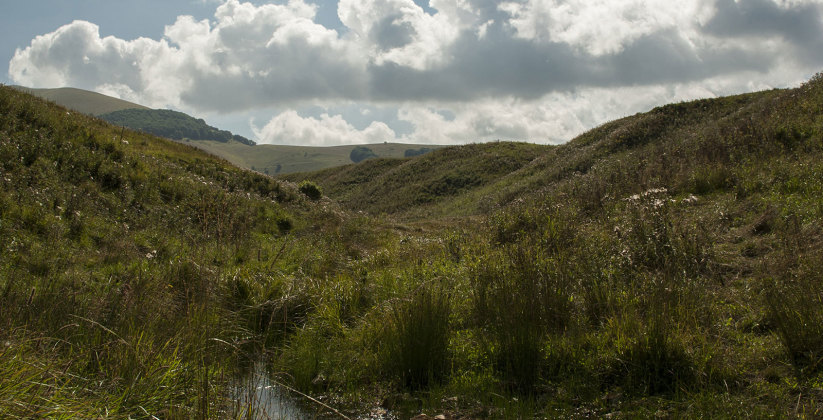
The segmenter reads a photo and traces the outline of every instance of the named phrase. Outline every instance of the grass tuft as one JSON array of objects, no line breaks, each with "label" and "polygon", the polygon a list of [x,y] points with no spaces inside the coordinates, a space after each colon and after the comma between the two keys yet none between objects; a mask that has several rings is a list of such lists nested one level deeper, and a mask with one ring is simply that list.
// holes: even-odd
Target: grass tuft
[{"label": "grass tuft", "polygon": [[390,326],[388,342],[388,369],[400,377],[402,385],[416,389],[427,387],[438,382],[448,374],[450,329],[449,321],[451,312],[450,298],[437,279],[430,283],[425,283],[412,293],[409,299],[396,301],[393,305],[390,316]]}]

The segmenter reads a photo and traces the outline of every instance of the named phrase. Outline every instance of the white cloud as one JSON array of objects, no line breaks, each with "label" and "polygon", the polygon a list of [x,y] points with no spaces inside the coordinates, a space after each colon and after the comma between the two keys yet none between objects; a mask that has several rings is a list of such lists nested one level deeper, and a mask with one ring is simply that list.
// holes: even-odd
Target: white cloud
[{"label": "white cloud", "polygon": [[[249,108],[278,101],[308,100],[319,97],[346,97],[363,89],[360,78],[364,71],[365,59],[349,44],[339,38],[337,32],[313,22],[315,7],[298,0],[292,0],[287,5],[256,5],[230,0],[216,8],[215,22],[196,20],[189,16],[181,16],[165,29],[165,37],[159,41],[145,38],[128,41],[111,37],[101,38],[98,26],[84,21],[76,21],[35,39],[28,48],[17,51],[9,66],[10,77],[18,83],[33,86],[70,86],[111,91],[111,86],[119,86],[116,90],[136,93],[142,103],[152,106],[163,106],[226,110]],[[334,83],[338,77],[344,78],[345,83]]]},{"label": "white cloud", "polygon": [[[321,98],[342,98],[361,95],[365,88],[365,57],[354,46],[340,38],[337,32],[314,22],[315,7],[298,0],[293,0],[285,5],[271,5],[256,6],[232,0],[217,8],[215,25],[207,34],[207,39],[200,42],[201,48],[180,48],[192,53],[191,65],[185,70],[197,85],[183,93],[182,99],[189,104],[218,110],[239,110],[279,103],[306,101]],[[180,40],[167,28],[167,36],[178,44],[187,38],[183,35]],[[202,49],[208,54],[201,63],[196,55]]]},{"label": "white cloud", "polygon": [[530,0],[524,3],[507,2],[500,5],[500,9],[512,15],[509,23],[516,31],[518,37],[540,41],[565,43],[592,55],[616,54],[622,51],[626,46],[639,38],[656,32],[674,29],[690,33],[692,27],[700,24],[710,17],[712,9],[710,3],[703,0]]},{"label": "white cloud", "polygon": [[[154,41],[144,38],[129,42],[112,37],[100,38],[98,25],[83,21],[75,21],[49,34],[37,37],[27,49],[16,51],[14,58],[10,61],[9,71],[11,78],[18,83],[29,86],[45,86],[49,87],[72,86],[92,88],[99,86],[108,92],[145,92],[153,90],[152,82],[163,83],[169,78],[151,80],[144,77],[143,70],[152,72],[162,65],[163,58],[168,56],[170,49],[167,43]],[[171,91],[169,96],[174,97],[178,92]]]},{"label": "white cloud", "polygon": [[281,113],[273,118],[262,128],[254,128],[255,134],[262,144],[280,144],[318,146],[327,146],[343,144],[356,144],[379,143],[386,141],[394,141],[396,137],[395,133],[384,122],[373,122],[363,130],[356,129],[339,115],[322,114],[319,118],[309,117],[301,117],[296,111],[291,110]]},{"label": "white cloud", "polygon": [[338,7],[338,15],[342,23],[353,32],[354,41],[359,43],[369,54],[371,59],[378,65],[392,63],[420,70],[425,70],[439,65],[448,60],[447,49],[460,32],[457,24],[444,13],[428,14],[411,0],[340,0]]},{"label": "white cloud", "polygon": [[[606,120],[625,116],[627,112],[646,110],[651,99],[648,95],[638,96],[626,95],[626,89],[611,90],[598,88],[576,93],[554,93],[538,99],[526,101],[511,97],[475,101],[470,104],[444,104],[437,108],[414,105],[402,106],[398,113],[400,119],[411,123],[415,129],[413,136],[405,140],[436,144],[456,144],[479,141],[507,140],[557,144],[565,141],[593,126]],[[648,91],[660,90],[656,88]]]},{"label": "white cloud", "polygon": [[784,8],[791,8],[799,6],[812,5],[819,5],[823,4],[823,0],[771,0],[776,4]]}]

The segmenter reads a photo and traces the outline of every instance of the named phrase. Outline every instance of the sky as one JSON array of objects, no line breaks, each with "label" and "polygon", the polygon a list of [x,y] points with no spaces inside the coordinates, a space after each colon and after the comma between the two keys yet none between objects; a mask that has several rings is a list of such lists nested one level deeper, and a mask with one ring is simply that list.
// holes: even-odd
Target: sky
[{"label": "sky", "polygon": [[322,146],[328,145],[389,142],[452,144],[498,140],[559,144],[605,122],[669,103],[776,88],[795,87],[823,69],[823,0],[286,0],[272,1],[210,0],[0,0],[0,59],[9,63],[0,83],[45,88],[68,86],[92,90],[152,107],[177,109],[262,143]]}]

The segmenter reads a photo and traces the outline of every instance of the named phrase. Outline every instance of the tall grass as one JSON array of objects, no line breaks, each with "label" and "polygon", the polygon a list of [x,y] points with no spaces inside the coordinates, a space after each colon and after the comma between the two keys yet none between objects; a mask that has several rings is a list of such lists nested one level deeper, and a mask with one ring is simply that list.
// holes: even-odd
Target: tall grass
[{"label": "tall grass", "polygon": [[630,307],[623,307],[625,313],[616,318],[620,322],[609,326],[619,330],[626,342],[618,344],[610,375],[614,375],[613,380],[622,385],[629,392],[644,395],[658,395],[691,389],[698,375],[699,368],[686,350],[684,342],[684,325],[676,320],[676,304],[669,296],[660,296],[661,291],[647,298],[645,311],[631,312]]},{"label": "tall grass", "polygon": [[814,374],[823,371],[823,285],[820,270],[805,271],[796,277],[789,277],[773,281],[766,291],[765,296],[769,320],[772,324],[782,344],[789,359],[798,372],[804,375]]},{"label": "tall grass", "polygon": [[572,296],[576,290],[576,284],[570,269],[568,250],[556,245],[560,242],[569,242],[554,227],[564,222],[550,218],[535,233],[524,221],[535,216],[516,217],[514,224],[506,217],[499,221],[494,231],[498,241],[520,241],[515,244],[506,244],[495,250],[486,250],[482,259],[476,260],[471,270],[472,306],[477,322],[487,327],[490,348],[498,368],[510,382],[513,388],[530,393],[540,376],[543,367],[545,341],[549,334],[561,334],[571,327],[576,311]]},{"label": "tall grass", "polygon": [[399,376],[403,385],[414,389],[430,386],[448,375],[451,305],[450,298],[440,281],[436,280],[432,283],[425,283],[418,287],[408,299],[396,301],[391,310],[388,339],[388,367],[394,374]]}]

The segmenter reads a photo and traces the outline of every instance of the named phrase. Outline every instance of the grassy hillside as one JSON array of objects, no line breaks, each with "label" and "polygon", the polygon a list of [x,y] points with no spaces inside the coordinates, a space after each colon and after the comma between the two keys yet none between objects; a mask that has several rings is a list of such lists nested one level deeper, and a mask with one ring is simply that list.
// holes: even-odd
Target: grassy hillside
[{"label": "grassy hillside", "polygon": [[[445,158],[440,166],[414,168],[423,161],[380,160],[309,174],[296,174],[289,179],[313,179],[350,207],[415,222],[399,226],[410,237],[370,258],[364,282],[406,287],[389,309],[328,339],[306,332],[303,339],[333,349],[347,349],[389,322],[385,352],[396,357],[394,375],[401,387],[422,388],[417,400],[389,394],[386,406],[431,405],[452,414],[500,417],[651,417],[785,417],[816,418],[823,415],[823,289],[820,269],[823,253],[823,78],[817,77],[799,88],[669,105],[602,125],[565,145],[539,150],[538,156],[485,183],[435,196],[436,212],[427,201],[414,199],[461,165]],[[343,385],[364,366],[340,368],[342,350],[316,355],[314,372]],[[480,215],[442,231],[420,215],[467,215]],[[415,186],[416,178],[404,178],[410,189],[388,180],[402,167],[430,181]],[[416,262],[416,268],[384,268],[405,258]],[[428,251],[403,254],[422,240]],[[479,155],[477,145],[457,149],[468,155]],[[295,376],[306,375],[305,366],[288,369]],[[426,360],[413,357],[419,352],[438,355]],[[479,176],[485,171],[468,171],[466,177]],[[448,149],[427,156],[435,160]],[[419,228],[428,238],[414,237]],[[457,395],[459,403],[444,403]]]},{"label": "grassy hillside", "polygon": [[242,371],[244,355],[266,362],[274,379],[336,407],[349,416],[442,414],[447,418],[788,418],[820,418],[823,413],[823,140],[823,78],[818,77],[799,88],[670,105],[603,125],[560,147],[499,143],[448,148],[411,159],[377,159],[308,175],[342,202],[304,196],[313,189],[241,170],[191,148],[119,129],[55,108],[9,89],[0,89],[0,205],[0,343],[0,415],[7,417],[236,417],[244,414],[229,379]]},{"label": "grassy hillside", "polygon": [[[0,94],[0,250],[0,418],[104,418],[146,417],[177,418],[241,416],[250,407],[236,405],[233,386],[249,356],[261,351],[261,343],[278,341],[291,325],[273,323],[270,318],[293,303],[290,297],[277,303],[268,301],[289,294],[304,276],[316,276],[325,262],[345,258],[345,246],[333,245],[339,219],[332,204],[316,205],[290,186],[237,167],[189,146],[121,129],[83,115],[70,112],[4,86]],[[322,255],[312,249],[324,241]],[[291,308],[292,318],[301,310]]]},{"label": "grassy hillside", "polygon": [[86,114],[97,116],[108,113],[128,109],[148,109],[147,107],[94,92],[80,89],[71,88],[38,89],[15,86],[14,88],[39,97],[56,103],[67,108]]},{"label": "grassy hillside", "polygon": [[[296,172],[309,172],[353,163],[350,156],[356,145],[322,147],[275,145],[259,144],[253,148],[245,147],[241,144],[234,142],[223,143],[207,141],[191,142],[195,146],[227,159],[241,167],[255,170],[272,176]],[[401,158],[405,156],[408,151],[418,151],[422,148],[437,149],[444,146],[394,143],[380,143],[363,145],[373,151],[378,157]]]},{"label": "grassy hillside", "polygon": [[[281,178],[293,181],[311,180],[317,182],[332,197],[351,208],[376,214],[383,212],[396,215],[456,216],[485,213],[494,208],[506,205],[514,200],[523,200],[536,192],[584,175],[591,169],[603,165],[613,165],[614,161],[634,157],[636,148],[652,143],[658,144],[676,136],[682,136],[701,127],[717,124],[746,110],[748,106],[767,101],[782,92],[772,91],[670,105],[604,124],[559,147],[506,143],[474,144],[439,150],[422,159],[373,161],[365,164],[334,167],[319,171],[290,174]],[[691,177],[695,168],[686,162],[670,166],[666,162],[641,170],[645,177],[658,178],[672,176],[670,172],[679,168],[686,172],[677,176]],[[615,183],[624,184],[616,178],[601,182],[603,190],[590,192],[606,196]]]}]

